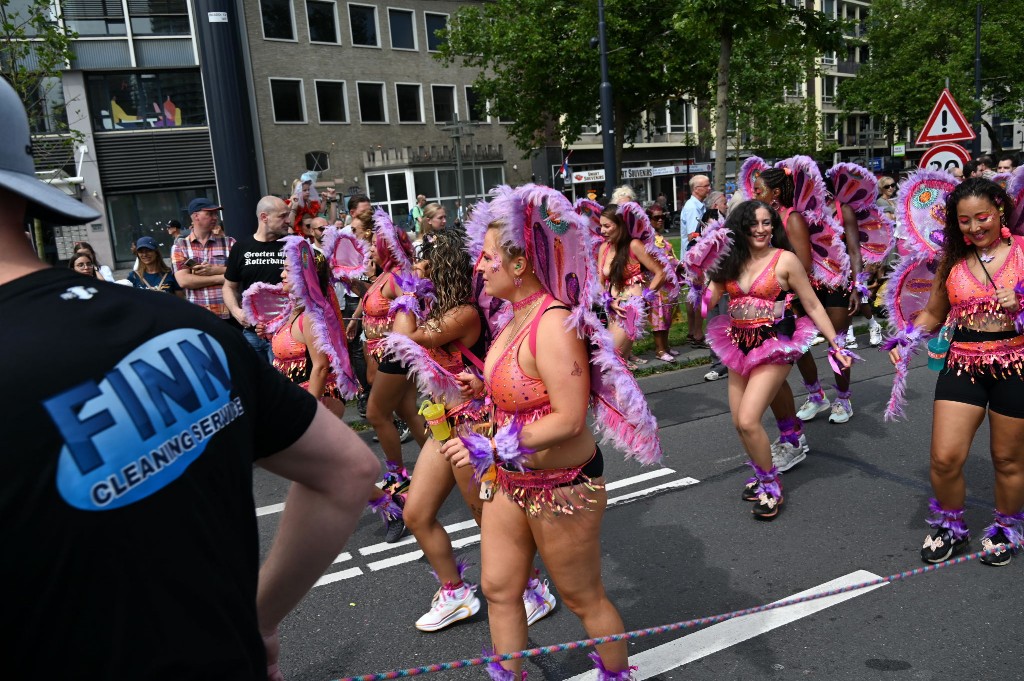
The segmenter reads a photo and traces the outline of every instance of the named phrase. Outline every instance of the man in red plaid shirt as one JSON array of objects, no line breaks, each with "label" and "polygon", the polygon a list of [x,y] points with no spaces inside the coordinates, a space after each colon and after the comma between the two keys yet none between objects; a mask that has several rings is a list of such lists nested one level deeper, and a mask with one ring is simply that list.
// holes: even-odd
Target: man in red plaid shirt
[{"label": "man in red plaid shirt", "polygon": [[184,289],[188,300],[207,309],[223,319],[231,322],[231,316],[224,302],[222,289],[227,260],[231,248],[235,243],[235,238],[228,236],[217,237],[213,235],[221,207],[206,198],[198,198],[191,201],[188,208],[192,222],[192,233],[175,240],[171,252],[174,275],[180,286]]}]

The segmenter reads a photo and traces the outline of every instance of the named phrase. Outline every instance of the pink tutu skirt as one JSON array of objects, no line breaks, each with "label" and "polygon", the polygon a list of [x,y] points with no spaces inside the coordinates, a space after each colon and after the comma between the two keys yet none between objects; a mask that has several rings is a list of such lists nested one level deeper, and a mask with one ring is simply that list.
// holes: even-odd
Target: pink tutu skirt
[{"label": "pink tutu skirt", "polygon": [[742,328],[733,326],[731,318],[727,315],[721,315],[714,318],[708,323],[706,337],[711,348],[727,367],[745,377],[756,367],[765,364],[785,364],[794,362],[809,349],[811,341],[816,334],[816,328],[808,316],[797,318],[792,326],[793,332],[789,338],[779,332],[779,325],[792,318],[776,324],[767,324],[754,328]]}]

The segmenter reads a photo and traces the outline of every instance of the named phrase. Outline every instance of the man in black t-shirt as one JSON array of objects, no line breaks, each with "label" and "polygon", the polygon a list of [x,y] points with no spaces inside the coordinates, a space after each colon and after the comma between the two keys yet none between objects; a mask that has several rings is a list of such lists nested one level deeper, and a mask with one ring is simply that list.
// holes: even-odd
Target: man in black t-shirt
[{"label": "man in black t-shirt", "polygon": [[291,213],[287,204],[280,198],[273,196],[265,196],[257,204],[258,227],[253,237],[238,242],[231,248],[224,277],[223,294],[225,303],[232,317],[242,327],[245,338],[260,356],[271,362],[273,358],[269,340],[265,336],[261,325],[257,325],[255,320],[248,319],[241,305],[242,294],[257,281],[277,285],[281,280],[281,272],[284,265],[283,243],[280,239],[288,235]]},{"label": "man in black t-shirt", "polygon": [[[34,178],[27,116],[16,92],[0,78],[0,117],[12,132],[0,138],[0,320],[0,345],[13,349],[0,359],[0,407],[5,427],[0,430],[0,531],[7,559],[0,562],[5,632],[0,638],[4,675],[9,678],[166,679],[204,678],[252,681],[279,677],[277,626],[337,555],[354,528],[380,468],[374,456],[354,433],[311,397],[258,358],[239,335],[215,317],[179,299],[92,280],[41,264],[23,234],[26,217],[72,226],[97,219],[95,211]],[[276,539],[261,570],[252,491],[252,463],[293,480]]]}]

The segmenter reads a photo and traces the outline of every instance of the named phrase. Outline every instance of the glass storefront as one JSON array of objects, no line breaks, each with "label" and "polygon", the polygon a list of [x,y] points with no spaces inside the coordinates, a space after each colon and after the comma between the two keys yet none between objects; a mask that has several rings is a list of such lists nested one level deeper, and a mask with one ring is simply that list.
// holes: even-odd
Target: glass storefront
[{"label": "glass storefront", "polygon": [[171,241],[166,231],[167,220],[176,219],[182,224],[183,231],[189,227],[190,219],[186,213],[188,204],[193,199],[199,197],[216,198],[215,186],[191,189],[108,195],[107,200],[107,214],[115,259],[120,264],[129,264],[135,260],[131,250],[131,242],[142,236],[151,236],[157,241],[163,256],[170,257]]}]

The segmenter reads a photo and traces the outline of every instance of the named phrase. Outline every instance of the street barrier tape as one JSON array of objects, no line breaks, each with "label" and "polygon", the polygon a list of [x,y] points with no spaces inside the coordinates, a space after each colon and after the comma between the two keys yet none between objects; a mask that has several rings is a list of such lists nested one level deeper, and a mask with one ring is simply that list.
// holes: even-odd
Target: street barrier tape
[{"label": "street barrier tape", "polygon": [[[537,657],[563,651],[580,649],[617,641],[634,639],[723,622],[728,620],[830,597],[870,587],[904,580],[948,567],[961,564],[994,552],[1000,547],[994,547],[938,563],[840,588],[745,609],[602,637],[586,639],[502,654],[471,658],[399,670],[356,676],[343,677],[336,681],[383,681],[487,664],[494,662]],[[1017,551],[1022,547],[1023,543],[1011,543],[1006,550]]]}]

